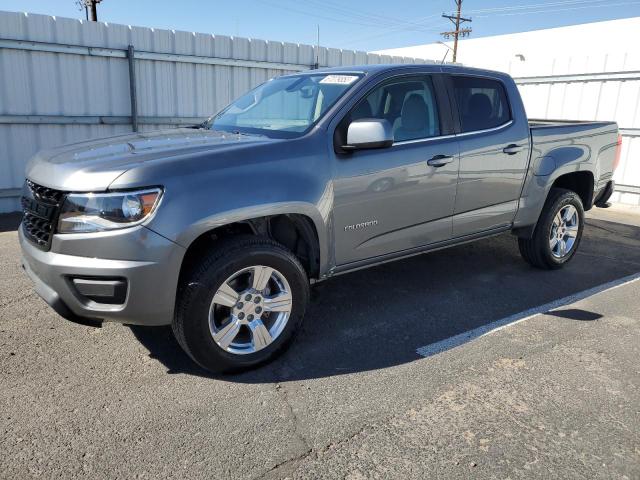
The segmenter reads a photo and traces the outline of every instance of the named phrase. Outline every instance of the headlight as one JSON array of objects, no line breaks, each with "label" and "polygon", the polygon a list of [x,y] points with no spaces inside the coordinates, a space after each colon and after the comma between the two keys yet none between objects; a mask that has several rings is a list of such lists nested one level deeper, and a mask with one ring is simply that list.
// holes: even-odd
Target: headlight
[{"label": "headlight", "polygon": [[152,214],[159,202],[163,191],[159,188],[151,188],[146,190],[103,193],[69,194],[64,201],[59,218],[57,232],[62,233],[80,233],[104,231],[130,227],[141,223]]}]

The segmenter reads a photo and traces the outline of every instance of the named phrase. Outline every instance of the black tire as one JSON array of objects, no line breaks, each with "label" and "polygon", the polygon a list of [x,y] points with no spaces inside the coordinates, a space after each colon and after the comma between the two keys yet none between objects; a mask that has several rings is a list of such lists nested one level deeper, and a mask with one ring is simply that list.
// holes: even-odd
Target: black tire
[{"label": "black tire", "polygon": [[[561,268],[574,257],[580,243],[584,227],[584,207],[578,194],[570,190],[558,188],[554,188],[550,191],[533,234],[531,238],[519,238],[518,242],[521,255],[528,263],[537,268],[550,270]],[[566,205],[571,205],[576,208],[579,220],[578,231],[573,246],[566,256],[559,258],[553,255],[549,241],[552,226],[555,215]]]},{"label": "black tire", "polygon": [[[179,289],[175,317],[172,325],[174,334],[178,342],[188,355],[198,364],[205,369],[215,373],[226,373],[237,372],[253,368],[273,359],[285,350],[302,324],[309,297],[309,283],[305,270],[295,256],[288,250],[278,243],[266,238],[250,236],[238,236],[220,241],[205,255],[200,263],[183,276]],[[213,297],[222,283],[236,272],[255,265],[262,265],[274,268],[285,277],[291,289],[292,299],[292,306],[290,315],[286,325],[280,334],[271,344],[256,352],[244,354],[229,353],[216,343],[209,328],[209,310]]]}]

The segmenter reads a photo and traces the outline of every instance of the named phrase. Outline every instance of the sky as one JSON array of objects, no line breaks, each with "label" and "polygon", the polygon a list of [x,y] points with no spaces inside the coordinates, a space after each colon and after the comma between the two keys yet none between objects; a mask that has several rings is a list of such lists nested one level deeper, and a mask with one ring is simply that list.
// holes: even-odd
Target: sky
[{"label": "sky", "polygon": [[[315,44],[319,25],[321,46],[370,51],[435,42],[443,38],[438,33],[451,29],[450,21],[441,17],[441,13],[452,13],[455,6],[454,0],[247,0],[104,0],[98,6],[98,19],[105,22],[300,43]],[[471,18],[472,37],[477,37],[563,26],[598,21],[640,16],[640,0],[463,0],[463,16]],[[84,19],[84,10],[80,10],[75,0],[0,0],[0,10],[21,11]]]}]

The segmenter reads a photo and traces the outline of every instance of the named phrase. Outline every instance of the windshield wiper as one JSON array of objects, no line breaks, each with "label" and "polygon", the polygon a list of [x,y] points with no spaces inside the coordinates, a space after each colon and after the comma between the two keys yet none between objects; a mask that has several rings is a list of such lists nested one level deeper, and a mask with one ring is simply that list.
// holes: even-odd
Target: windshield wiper
[{"label": "windshield wiper", "polygon": [[266,136],[266,135],[258,133],[250,133],[237,130],[231,130],[216,128],[212,130],[216,131],[229,134],[244,136],[253,136],[251,137],[258,136],[262,137]]},{"label": "windshield wiper", "polygon": [[184,126],[183,128],[198,129],[208,129],[209,127],[209,119],[206,120],[198,124]]}]

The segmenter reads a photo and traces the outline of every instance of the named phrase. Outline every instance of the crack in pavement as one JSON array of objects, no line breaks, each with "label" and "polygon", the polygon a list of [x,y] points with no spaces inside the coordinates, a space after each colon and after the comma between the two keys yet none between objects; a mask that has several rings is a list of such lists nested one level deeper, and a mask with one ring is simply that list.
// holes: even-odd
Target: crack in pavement
[{"label": "crack in pavement", "polygon": [[368,425],[366,424],[344,438],[335,442],[331,442],[317,450],[313,448],[303,434],[302,424],[290,401],[287,389],[282,383],[282,379],[285,378],[285,372],[288,367],[288,362],[284,359],[276,377],[279,380],[274,384],[274,389],[276,393],[282,400],[286,407],[293,425],[295,435],[302,447],[302,451],[298,454],[276,464],[263,473],[254,478],[257,480],[266,480],[272,478],[283,478],[291,474],[296,470],[299,463],[312,456],[319,457],[330,450],[346,443],[355,438],[367,429]]},{"label": "crack in pavement", "polygon": [[[373,429],[377,427],[371,425],[365,424],[352,433],[341,439],[336,442],[331,442],[327,444],[319,449],[313,449],[311,446],[307,451],[277,464],[273,467],[257,478],[261,480],[273,478],[282,478],[293,473],[301,462],[308,458],[314,456],[316,460],[321,457],[326,453],[350,442],[365,432],[369,428]],[[391,419],[395,416],[390,416],[387,420]]]},{"label": "crack in pavement", "polygon": [[296,437],[304,447],[307,450],[312,450],[308,442],[304,436],[301,431],[300,425],[300,421],[296,413],[289,400],[288,394],[286,388],[284,388],[280,382],[275,385],[275,390],[277,394],[281,397],[284,403],[287,408],[289,415],[292,420]]},{"label": "crack in pavement", "polygon": [[301,428],[300,421],[293,407],[290,402],[287,390],[281,382],[281,379],[284,377],[283,372],[287,367],[287,363],[285,359],[276,376],[277,381],[274,386],[275,391],[277,396],[280,397],[286,407],[289,417],[292,422],[295,436],[301,445],[302,449],[301,453],[276,464],[265,472],[254,478],[258,479],[264,479],[288,467],[306,457],[314,451],[302,433]]}]

